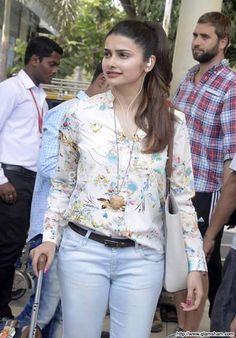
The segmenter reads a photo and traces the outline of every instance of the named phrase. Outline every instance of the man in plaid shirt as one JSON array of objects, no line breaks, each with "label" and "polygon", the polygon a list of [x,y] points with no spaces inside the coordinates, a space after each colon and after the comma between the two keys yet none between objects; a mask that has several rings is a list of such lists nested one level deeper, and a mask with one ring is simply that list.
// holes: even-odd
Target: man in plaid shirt
[{"label": "man in plaid shirt", "polygon": [[[212,210],[219,196],[223,181],[226,179],[230,172],[229,167],[230,161],[236,152],[236,74],[229,67],[228,63],[225,58],[226,51],[229,45],[231,30],[231,24],[229,18],[218,12],[210,12],[202,15],[199,19],[193,33],[192,48],[193,58],[199,63],[190,69],[177,90],[172,102],[177,109],[185,112],[190,137],[195,184],[196,196],[192,200],[197,212],[199,228],[203,237],[207,229]],[[209,291],[208,296],[210,303],[209,316],[210,316],[216,292],[221,281],[221,265],[220,246],[223,229],[217,237],[214,252],[208,265],[209,279]]]}]

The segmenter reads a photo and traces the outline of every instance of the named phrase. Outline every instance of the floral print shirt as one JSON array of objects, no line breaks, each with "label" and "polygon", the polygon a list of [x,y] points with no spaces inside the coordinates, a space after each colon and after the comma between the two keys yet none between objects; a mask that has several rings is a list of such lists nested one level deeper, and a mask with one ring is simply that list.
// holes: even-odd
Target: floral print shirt
[{"label": "floral print shirt", "polygon": [[[45,215],[43,240],[59,243],[62,228],[70,222],[81,225],[106,236],[130,238],[140,244],[155,249],[160,253],[164,253],[164,231],[163,226],[164,206],[166,187],[166,178],[165,169],[167,157],[167,148],[160,153],[146,154],[142,153],[144,132],[138,129],[134,140],[127,138],[124,134],[118,120],[115,121],[113,106],[114,97],[110,91],[76,103],[65,115],[60,131],[60,146],[57,170],[52,180],[52,187],[49,195],[48,208]],[[176,111],[177,119],[175,127],[173,158],[173,169],[171,181],[171,188],[176,198],[178,204],[184,231],[184,236],[189,264],[189,270],[206,271],[206,266],[201,237],[197,224],[197,219],[191,200],[194,195],[192,169],[188,134],[184,116],[181,112]],[[124,198],[125,206],[115,211],[111,206],[110,198],[118,194]],[[120,189],[117,193],[117,184]]]}]

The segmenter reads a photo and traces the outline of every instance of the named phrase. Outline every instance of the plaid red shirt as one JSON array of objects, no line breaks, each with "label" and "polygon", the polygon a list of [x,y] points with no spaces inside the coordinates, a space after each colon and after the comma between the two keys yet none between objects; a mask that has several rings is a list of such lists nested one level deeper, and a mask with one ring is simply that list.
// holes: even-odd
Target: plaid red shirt
[{"label": "plaid red shirt", "polygon": [[177,109],[185,113],[190,137],[193,167],[195,186],[196,192],[213,192],[221,189],[223,174],[223,165],[225,160],[232,159],[236,151],[236,73],[230,69],[226,60],[224,60],[219,64],[215,65],[204,74],[200,82],[195,86],[194,81],[195,75],[199,69],[199,64],[190,69],[182,83],[180,85],[172,101],[172,102]]}]

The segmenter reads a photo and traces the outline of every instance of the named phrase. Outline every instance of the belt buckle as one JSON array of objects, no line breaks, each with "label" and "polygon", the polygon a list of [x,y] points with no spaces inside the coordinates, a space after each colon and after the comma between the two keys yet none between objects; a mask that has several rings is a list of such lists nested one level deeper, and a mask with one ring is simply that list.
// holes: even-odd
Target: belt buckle
[{"label": "belt buckle", "polygon": [[105,240],[104,241],[104,246],[111,247],[111,248],[115,248],[124,247],[125,246],[125,242],[119,241],[120,242],[116,241],[107,239]]}]

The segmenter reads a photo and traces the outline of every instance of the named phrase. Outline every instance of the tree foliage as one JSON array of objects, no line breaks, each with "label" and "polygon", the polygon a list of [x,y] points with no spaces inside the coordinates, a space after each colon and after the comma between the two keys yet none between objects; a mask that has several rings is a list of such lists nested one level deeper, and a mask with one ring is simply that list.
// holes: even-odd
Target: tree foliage
[{"label": "tree foliage", "polygon": [[226,56],[229,60],[230,64],[232,67],[236,67],[236,1],[232,1],[227,0],[223,1],[223,3],[222,12],[228,16],[230,17],[232,25],[232,33],[231,44],[229,48],[228,49]]},{"label": "tree foliage", "polygon": [[[165,0],[120,0],[123,11],[114,6],[113,0],[54,0],[53,7],[50,1],[46,0],[38,0],[45,9],[50,15],[59,34],[55,39],[64,48],[64,57],[61,63],[59,74],[60,77],[64,77],[73,73],[75,67],[77,66],[84,70],[85,75],[91,75],[97,63],[101,60],[103,53],[103,44],[105,36],[114,23],[126,17],[144,20],[157,21],[162,22],[164,13]],[[222,11],[230,17],[234,28],[232,42],[227,55],[231,65],[236,65],[236,2],[232,0],[224,0]],[[168,37],[171,45],[171,55],[173,53],[178,21],[181,0],[173,0],[171,19],[171,23]],[[19,46],[19,41],[16,49],[18,52]],[[22,54],[22,48],[20,50]]]},{"label": "tree foliage", "polygon": [[54,0],[53,2],[46,0],[36,0],[41,3],[40,4],[43,9],[44,9],[47,16],[50,16],[53,21],[54,25],[59,32],[61,37],[62,37],[64,32],[69,32],[71,27],[76,20],[78,16],[79,10],[80,1],[78,0]]},{"label": "tree foliage", "polygon": [[[57,41],[62,47],[64,51],[64,55],[59,69],[58,76],[63,78],[72,74],[76,66],[82,68],[85,74],[89,76],[92,74],[97,63],[101,60],[103,53],[103,44],[105,35],[113,25],[124,17],[124,13],[114,6],[111,0],[54,0],[53,7],[51,2],[47,0],[38,0],[46,12],[53,22],[59,34],[55,37],[49,36]],[[15,48],[15,64],[13,69],[9,70],[10,73],[15,72],[21,68],[22,64],[19,59],[22,59],[25,46],[23,42],[18,39]],[[27,4],[27,0],[23,1]]]},{"label": "tree foliage", "polygon": [[[150,0],[142,1],[144,0],[119,0],[122,6],[128,17],[133,18],[138,18],[148,20],[161,21],[163,20],[165,1],[159,0],[154,1]],[[236,0],[223,0],[222,12],[230,18],[232,23],[232,28],[233,36],[232,34],[231,44],[229,48],[226,56],[229,60],[231,66],[236,66]],[[171,46],[171,53],[173,56],[173,51],[177,29],[181,0],[173,0],[173,3],[171,17],[171,25],[168,38],[169,38]]]},{"label": "tree foliage", "polygon": [[80,2],[77,19],[71,28],[70,32],[65,42],[65,57],[63,61],[63,66],[68,66],[64,68],[64,72],[70,73],[72,69],[69,68],[74,64],[83,68],[86,73],[92,73],[97,63],[102,60],[103,50],[103,46],[105,35],[113,25],[123,17],[123,14],[107,0],[84,0]]},{"label": "tree foliage", "polygon": [[15,55],[14,62],[14,66],[7,71],[8,75],[9,76],[10,76],[17,73],[17,72],[24,67],[24,56],[27,43],[26,41],[23,41],[17,37],[16,42],[14,49]]},{"label": "tree foliage", "polygon": [[[119,0],[126,14],[129,18],[133,18],[150,21],[156,21],[162,23],[164,15],[165,1],[161,0],[155,0],[157,1],[149,0],[144,1],[142,0]],[[173,0],[172,10],[171,17],[171,23],[168,37],[170,42],[170,46],[171,56],[173,55],[174,44],[176,35],[178,21],[179,11],[181,0]]]}]

